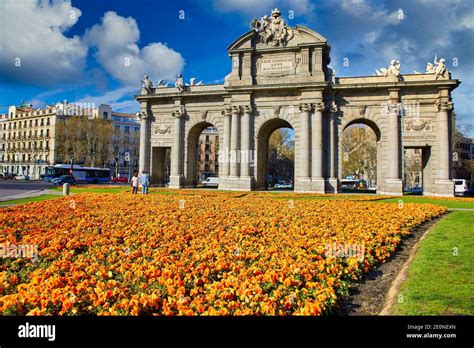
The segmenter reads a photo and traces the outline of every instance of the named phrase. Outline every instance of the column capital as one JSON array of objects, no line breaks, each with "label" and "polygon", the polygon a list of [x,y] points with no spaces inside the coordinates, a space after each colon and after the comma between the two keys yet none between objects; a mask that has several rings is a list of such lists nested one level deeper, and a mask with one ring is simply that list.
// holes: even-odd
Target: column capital
[{"label": "column capital", "polygon": [[318,102],[320,103],[315,103],[313,106],[313,110],[316,112],[324,112],[326,109],[326,105],[322,102]]},{"label": "column capital", "polygon": [[299,107],[299,110],[302,112],[310,112],[314,109],[314,105],[310,103],[301,103]]},{"label": "column capital", "polygon": [[334,101],[331,102],[326,105],[326,110],[329,112],[334,114],[338,112],[338,106],[336,102]]},{"label": "column capital", "polygon": [[145,112],[138,112],[137,111],[136,116],[140,121],[145,120],[147,120],[151,118],[151,115],[150,115]]},{"label": "column capital", "polygon": [[243,113],[251,114],[253,112],[253,108],[252,105],[248,104],[250,105],[244,105],[243,108]]},{"label": "column capital", "polygon": [[242,113],[242,111],[243,107],[239,105],[232,105],[232,114],[234,114],[238,115]]},{"label": "column capital", "polygon": [[398,116],[399,114],[400,116],[400,112],[402,109],[402,107],[400,103],[388,102],[389,103],[384,103],[382,106],[382,114],[389,115],[394,114]]},{"label": "column capital", "polygon": [[222,111],[221,114],[226,117],[230,117],[232,114],[232,107],[230,106],[225,107]]},{"label": "column capital", "polygon": [[180,106],[176,108],[174,112],[172,114],[173,117],[178,118],[184,118],[186,114],[186,110],[184,105],[180,105]]},{"label": "column capital", "polygon": [[449,111],[453,109],[454,108],[454,104],[450,101],[448,101],[438,100],[436,103],[439,112],[440,111]]}]

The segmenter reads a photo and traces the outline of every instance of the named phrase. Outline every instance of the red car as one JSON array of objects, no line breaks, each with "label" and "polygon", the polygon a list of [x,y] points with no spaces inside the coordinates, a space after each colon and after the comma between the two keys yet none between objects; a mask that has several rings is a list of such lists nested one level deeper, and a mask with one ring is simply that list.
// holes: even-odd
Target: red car
[{"label": "red car", "polygon": [[126,177],[115,177],[114,179],[113,177],[111,181],[114,183],[126,183],[128,182],[128,178]]}]

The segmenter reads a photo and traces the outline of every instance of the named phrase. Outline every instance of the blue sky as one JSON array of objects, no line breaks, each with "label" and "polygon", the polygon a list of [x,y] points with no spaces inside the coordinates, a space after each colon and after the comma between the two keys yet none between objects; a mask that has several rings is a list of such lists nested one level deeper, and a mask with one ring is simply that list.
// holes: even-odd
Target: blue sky
[{"label": "blue sky", "polygon": [[[472,0],[378,0],[335,0],[321,1],[299,0],[188,0],[167,1],[147,0],[73,0],[69,1],[33,0],[0,0],[0,112],[5,112],[7,106],[24,100],[40,107],[62,100],[111,104],[117,111],[134,112],[139,108],[133,97],[140,85],[140,78],[147,72],[155,83],[160,79],[172,80],[177,73],[183,72],[186,81],[193,76],[205,83],[221,83],[231,67],[226,48],[236,38],[248,30],[250,19],[268,14],[273,7],[278,6],[289,25],[305,24],[326,37],[331,45],[331,65],[339,76],[372,75],[376,68],[386,67],[391,59],[400,59],[402,73],[422,72],[435,55],[445,57],[454,78],[462,79],[462,84],[453,94],[456,111],[460,120],[473,123],[474,111],[471,102],[474,98],[474,8]],[[287,18],[291,10],[295,18]]]}]

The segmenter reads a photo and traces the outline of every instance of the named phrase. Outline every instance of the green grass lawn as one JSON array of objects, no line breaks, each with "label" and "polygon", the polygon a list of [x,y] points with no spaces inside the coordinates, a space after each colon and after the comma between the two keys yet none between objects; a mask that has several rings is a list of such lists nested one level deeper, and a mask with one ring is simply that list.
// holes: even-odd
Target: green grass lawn
[{"label": "green grass lawn", "polygon": [[434,199],[428,197],[418,196],[402,196],[404,197],[386,199],[380,200],[376,202],[389,202],[398,203],[401,199],[405,203],[427,203],[431,204],[444,206],[448,208],[463,208],[474,209],[474,200],[470,202],[462,201]]},{"label": "green grass lawn", "polygon": [[397,302],[392,309],[392,314],[401,315],[474,315],[474,212],[464,211],[456,211],[449,214],[430,230],[424,239],[420,242],[418,250],[413,261],[409,267],[407,280],[402,284],[397,298]]},{"label": "green grass lawn", "polygon": [[[107,188],[97,187],[99,188],[89,187],[81,187],[81,185],[71,185],[70,188],[70,192],[73,193],[93,192],[96,193],[117,193],[129,190],[131,190],[131,186],[119,186]],[[58,186],[51,189],[57,191],[62,192],[63,189],[62,186]]]},{"label": "green grass lawn", "polygon": [[0,202],[0,206],[17,205],[24,204],[32,202],[36,202],[53,199],[63,197],[62,195],[46,194],[42,195],[33,197],[29,197],[11,200],[6,201],[2,201]]}]

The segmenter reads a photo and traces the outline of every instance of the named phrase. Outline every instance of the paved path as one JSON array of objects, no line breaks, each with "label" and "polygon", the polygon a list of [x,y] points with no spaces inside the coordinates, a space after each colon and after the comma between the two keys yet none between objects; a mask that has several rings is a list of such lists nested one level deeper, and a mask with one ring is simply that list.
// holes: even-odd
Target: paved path
[{"label": "paved path", "polygon": [[0,201],[5,201],[22,198],[28,197],[32,197],[41,195],[46,194],[61,194],[61,192],[50,190],[55,186],[51,184],[43,181],[26,181],[4,180],[0,180]]}]

